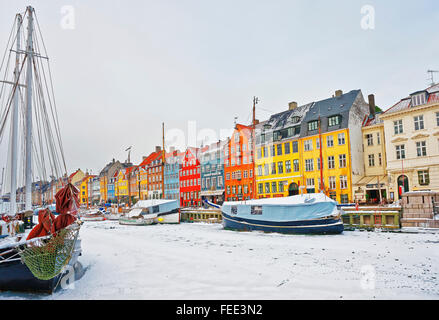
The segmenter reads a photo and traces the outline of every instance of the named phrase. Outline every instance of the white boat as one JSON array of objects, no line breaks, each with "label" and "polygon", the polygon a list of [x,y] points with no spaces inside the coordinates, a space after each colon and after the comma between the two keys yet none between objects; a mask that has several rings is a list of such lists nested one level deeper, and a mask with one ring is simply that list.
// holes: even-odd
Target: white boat
[{"label": "white boat", "polygon": [[317,194],[307,194],[282,198],[270,198],[254,200],[234,202],[225,202],[221,208],[224,228],[233,230],[244,231],[252,231],[254,230],[268,232],[299,234],[337,234],[342,233],[344,229],[340,214],[337,208],[337,203],[322,193]]},{"label": "white boat", "polygon": [[102,221],[106,220],[105,215],[99,210],[89,210],[80,214],[81,220],[86,221]]},{"label": "white boat", "polygon": [[176,224],[180,223],[180,208],[178,200],[169,200],[154,199],[150,200],[141,200],[131,207],[131,211],[120,217],[119,222],[121,224],[140,225],[163,224]]}]

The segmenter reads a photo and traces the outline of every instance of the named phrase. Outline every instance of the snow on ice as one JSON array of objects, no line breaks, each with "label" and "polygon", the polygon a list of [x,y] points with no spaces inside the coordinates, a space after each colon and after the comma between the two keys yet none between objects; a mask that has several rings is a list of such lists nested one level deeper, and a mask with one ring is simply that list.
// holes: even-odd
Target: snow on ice
[{"label": "snow on ice", "polygon": [[31,295],[12,293],[0,293],[0,299],[202,299],[396,299],[439,299],[439,234],[422,234],[346,231],[342,235],[320,236],[305,236],[226,231],[219,224],[187,223],[178,225],[122,226],[115,221],[97,222],[86,222],[81,229],[83,255],[79,259],[86,269],[85,275],[74,283],[74,288],[59,290],[52,295]]}]

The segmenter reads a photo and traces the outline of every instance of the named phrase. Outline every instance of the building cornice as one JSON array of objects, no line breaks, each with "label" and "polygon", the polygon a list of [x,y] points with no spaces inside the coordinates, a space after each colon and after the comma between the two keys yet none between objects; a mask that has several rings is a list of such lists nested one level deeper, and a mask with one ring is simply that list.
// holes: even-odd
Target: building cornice
[{"label": "building cornice", "polygon": [[437,102],[432,102],[434,103],[429,103],[421,106],[411,107],[400,111],[388,113],[388,114],[385,112],[380,115],[380,119],[385,120],[383,119],[388,119],[406,114],[408,114],[428,109],[433,109],[431,108],[439,107],[439,103]]}]

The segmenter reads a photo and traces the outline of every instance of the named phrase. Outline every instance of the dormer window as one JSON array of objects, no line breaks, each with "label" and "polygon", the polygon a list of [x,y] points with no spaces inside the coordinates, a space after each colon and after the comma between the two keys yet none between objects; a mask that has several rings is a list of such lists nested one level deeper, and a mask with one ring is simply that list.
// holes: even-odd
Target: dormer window
[{"label": "dormer window", "polygon": [[412,105],[413,107],[422,105],[426,104],[426,95],[423,91],[423,93],[417,94],[412,96]]},{"label": "dormer window", "polygon": [[293,124],[295,124],[301,121],[299,120],[302,119],[298,116],[292,116],[290,120]]},{"label": "dormer window", "polygon": [[337,116],[332,116],[328,118],[328,126],[331,127],[335,126],[340,125],[341,120],[341,116],[339,115],[335,115]]},{"label": "dormer window", "polygon": [[309,122],[308,125],[308,131],[316,131],[318,128],[318,122],[317,120],[315,121]]}]

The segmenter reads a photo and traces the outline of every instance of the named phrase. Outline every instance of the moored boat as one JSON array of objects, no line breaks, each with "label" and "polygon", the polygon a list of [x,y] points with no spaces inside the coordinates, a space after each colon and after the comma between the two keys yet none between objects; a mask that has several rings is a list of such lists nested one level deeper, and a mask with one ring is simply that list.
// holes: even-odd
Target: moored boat
[{"label": "moored boat", "polygon": [[120,217],[119,222],[120,224],[133,225],[137,225],[166,224],[176,224],[180,223],[180,208],[178,200],[171,200],[153,199],[151,200],[140,200],[132,207],[130,212]]},{"label": "moored boat", "polygon": [[282,198],[273,198],[234,202],[225,202],[221,208],[224,228],[233,230],[244,231],[256,231],[271,232],[293,234],[338,234],[342,233],[344,229],[342,221],[335,201],[322,194],[308,194]]},{"label": "moored boat", "polygon": [[90,210],[80,214],[81,220],[86,221],[102,221],[106,220],[104,213],[99,210]]}]

